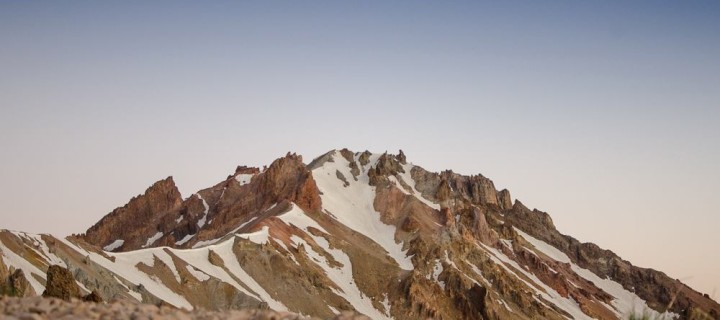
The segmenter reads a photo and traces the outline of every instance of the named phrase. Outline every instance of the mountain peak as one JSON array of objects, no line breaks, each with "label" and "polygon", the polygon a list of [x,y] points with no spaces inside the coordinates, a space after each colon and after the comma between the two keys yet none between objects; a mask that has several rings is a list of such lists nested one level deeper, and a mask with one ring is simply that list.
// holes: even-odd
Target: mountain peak
[{"label": "mountain peak", "polygon": [[164,216],[181,205],[183,200],[172,176],[156,182],[146,189],[145,193],[132,198],[125,206],[117,208],[104,217],[97,223],[88,229],[83,237],[85,241],[102,247],[113,248],[109,251],[118,249],[138,247],[141,245],[118,238],[121,234],[125,238],[131,238],[135,234],[142,234],[150,226],[156,222],[162,220]]},{"label": "mountain peak", "polygon": [[42,293],[41,273],[24,262],[23,257],[38,257],[41,269],[52,263],[66,263],[86,288],[107,294],[106,300],[119,297],[155,303],[161,300],[181,308],[269,308],[329,318],[341,310],[354,310],[375,319],[443,318],[448,319],[620,319],[633,312],[688,320],[701,313],[717,320],[720,305],[659,271],[636,267],[610,251],[559,233],[548,213],[526,207],[518,200],[513,201],[508,189],[498,191],[491,180],[481,175],[462,175],[449,170],[434,173],[408,162],[402,149],[396,154],[351,151],[345,148],[329,151],[305,165],[299,155],[289,152],[262,169],[239,165],[229,177],[182,200],[171,176],[155,183],[141,194],[103,218],[80,238],[57,239],[10,232],[0,232],[0,275],[7,275],[3,263],[22,268],[34,290]]}]

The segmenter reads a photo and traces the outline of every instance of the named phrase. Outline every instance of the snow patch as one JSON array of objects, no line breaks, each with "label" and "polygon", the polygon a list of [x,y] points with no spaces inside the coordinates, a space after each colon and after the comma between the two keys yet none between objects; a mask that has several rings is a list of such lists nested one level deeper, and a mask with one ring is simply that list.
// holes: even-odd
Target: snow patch
[{"label": "snow patch", "polygon": [[232,249],[235,240],[234,238],[212,248],[223,258],[223,261],[227,269],[245,284],[259,296],[259,300],[265,301],[271,309],[278,311],[287,311],[288,309],[284,304],[276,300],[258,283],[244,270],[238,261],[237,257]]},{"label": "snow patch", "polygon": [[254,175],[252,174],[238,174],[235,178],[241,186],[249,183]]},{"label": "snow patch", "polygon": [[192,265],[188,264],[187,266],[186,264],[186,268],[191,275],[201,282],[209,280],[211,278],[207,274],[199,270],[194,268]]},{"label": "snow patch", "polygon": [[281,220],[302,230],[309,231],[308,227],[312,227],[321,231],[327,234],[328,232],[322,227],[314,220],[305,214],[305,212],[295,204],[293,202],[289,211],[277,217]]},{"label": "snow patch", "polygon": [[[406,252],[402,248],[402,243],[397,243],[394,236],[396,231],[396,227],[383,223],[380,219],[380,214],[374,209],[375,187],[370,186],[367,173],[377,162],[379,155],[371,154],[369,165],[363,166],[357,182],[350,178],[350,185],[344,188],[344,182],[336,178],[336,172],[338,171],[347,177],[353,176],[350,171],[349,162],[336,151],[332,155],[333,160],[325,163],[311,172],[321,193],[321,199],[324,209],[332,213],[339,222],[374,241],[386,250],[389,256],[395,260],[402,269],[409,270],[413,269],[412,261],[407,257]],[[356,155],[356,161],[358,161],[359,155]]]},{"label": "snow patch", "polygon": [[598,276],[589,270],[580,267],[571,261],[571,259],[563,252],[549,244],[530,235],[514,227],[516,232],[535,247],[538,251],[555,260],[564,263],[569,263],[573,271],[581,277],[591,282],[597,287],[601,289],[615,298],[611,303],[613,307],[609,309],[616,312],[617,315],[623,318],[631,314],[638,314],[649,313],[651,319],[672,319],[680,316],[671,312],[660,313],[649,308],[644,300],[635,294],[627,290],[620,284],[610,279],[603,279]]},{"label": "snow patch", "polygon": [[373,306],[370,298],[366,296],[359,289],[355,283],[352,272],[352,265],[349,258],[343,251],[336,249],[331,249],[328,242],[324,238],[308,234],[316,243],[336,261],[343,265],[340,267],[331,267],[329,262],[324,256],[317,252],[303,239],[295,235],[290,238],[297,245],[303,244],[307,253],[310,257],[320,268],[324,270],[328,278],[336,284],[340,291],[333,289],[334,292],[349,302],[357,311],[362,313],[373,319],[390,319],[388,316],[378,310]]},{"label": "snow patch", "polygon": [[150,246],[164,235],[162,232],[157,232],[156,234],[151,237],[147,240],[145,245],[141,246],[144,248],[144,247],[148,247]]},{"label": "snow patch", "polygon": [[182,245],[192,239],[195,235],[196,234],[190,234],[192,235],[187,235],[180,240],[175,243],[177,245]]},{"label": "snow patch", "polygon": [[20,269],[24,271],[25,276],[34,290],[37,294],[41,294],[45,289],[44,285],[43,285],[32,275],[37,275],[44,279],[46,273],[42,271],[14,252],[5,246],[0,241],[0,253],[2,253],[4,263],[9,267],[13,267],[16,269]]},{"label": "snow patch", "polygon": [[255,217],[253,217],[249,220],[244,223],[243,223],[239,226],[230,232],[230,234],[236,233],[238,231],[258,218],[256,215]]},{"label": "snow patch", "polygon": [[255,232],[238,235],[237,236],[237,237],[248,240],[254,243],[259,244],[264,244],[268,242],[269,236],[269,227],[267,226],[263,226],[262,229]]},{"label": "snow patch", "polygon": [[208,204],[202,196],[198,193],[196,194],[200,200],[201,200],[204,207],[203,217],[197,222],[198,227],[201,228],[206,224],[208,212],[209,212],[209,206]]},{"label": "snow patch", "polygon": [[106,251],[112,251],[118,248],[124,244],[124,240],[120,239],[118,239],[104,247],[103,250]]},{"label": "snow patch", "polygon": [[[480,243],[481,246],[489,253],[489,257],[497,264],[504,268],[509,273],[516,276],[520,280],[524,282],[528,287],[534,290],[536,294],[568,313],[575,319],[592,319],[583,312],[575,301],[571,299],[562,297],[558,292],[544,283],[533,274],[523,269],[513,260],[506,256],[498,250]],[[521,277],[512,269],[508,266],[514,267],[513,268],[529,279],[533,283],[530,283]]]}]

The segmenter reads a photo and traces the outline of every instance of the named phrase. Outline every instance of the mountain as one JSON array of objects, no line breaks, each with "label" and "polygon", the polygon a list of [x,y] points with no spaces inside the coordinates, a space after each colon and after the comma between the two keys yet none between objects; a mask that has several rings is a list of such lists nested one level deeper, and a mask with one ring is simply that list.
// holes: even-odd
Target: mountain
[{"label": "mountain", "polygon": [[44,291],[45,272],[51,264],[69,268],[84,294],[96,290],[105,300],[124,299],[166,304],[185,309],[203,308],[214,310],[249,308],[265,308],[327,318],[343,310],[354,310],[375,319],[618,319],[633,314],[646,314],[654,318],[720,319],[720,304],[659,271],[634,266],[610,251],[559,233],[547,213],[526,208],[519,200],[513,201],[508,190],[497,191],[492,181],[481,175],[465,176],[449,171],[434,173],[409,163],[401,150],[397,155],[332,150],[305,165],[301,156],[288,154],[262,169],[240,166],[222,182],[183,198],[171,177],[157,182],[123,207],[115,209],[82,234],[63,238],[3,230],[0,235],[0,293],[30,297]]}]

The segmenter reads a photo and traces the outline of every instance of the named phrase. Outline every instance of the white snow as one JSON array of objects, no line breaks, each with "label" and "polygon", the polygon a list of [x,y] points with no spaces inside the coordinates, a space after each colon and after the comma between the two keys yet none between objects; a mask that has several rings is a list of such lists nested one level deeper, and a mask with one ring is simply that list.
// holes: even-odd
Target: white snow
[{"label": "white snow", "polygon": [[563,252],[556,248],[542,241],[537,239],[518,229],[514,227],[512,228],[527,241],[533,245],[537,250],[549,257],[559,262],[564,263],[572,263],[571,259]]},{"label": "white snow", "polygon": [[247,240],[248,240],[257,244],[264,244],[268,242],[269,236],[269,227],[267,226],[263,226],[262,229],[255,232],[242,234],[236,236]]},{"label": "white snow", "polygon": [[[570,314],[575,319],[592,319],[580,310],[579,306],[575,301],[570,298],[564,298],[555,290],[544,283],[533,274],[523,269],[513,260],[504,255],[503,253],[496,249],[480,243],[480,244],[489,254],[489,256],[494,262],[502,267],[511,274],[515,275],[520,280],[524,282],[527,286],[535,291],[537,295],[539,295],[551,303]],[[512,269],[509,267],[512,267],[529,279],[532,283],[528,282],[521,277]]]},{"label": "white snow", "polygon": [[235,239],[233,238],[213,248],[222,257],[226,268],[258,295],[260,300],[267,302],[270,308],[277,311],[287,311],[288,309],[285,305],[275,299],[258,283],[245,271],[239,263],[235,254],[232,249]]},{"label": "white snow", "polygon": [[223,245],[232,245],[234,239],[229,239],[222,243],[214,246],[203,247],[199,249],[179,250],[174,250],[173,253],[197,269],[212,277],[216,278],[231,285],[240,291],[250,296],[260,300],[260,297],[246,289],[236,281],[224,270],[220,267],[212,264],[208,259],[209,251]]},{"label": "white snow", "polygon": [[187,235],[180,240],[175,243],[177,245],[181,245],[187,242],[192,239],[195,235],[196,234],[190,234],[192,235]]},{"label": "white snow", "polygon": [[164,250],[157,250],[159,251],[154,251],[153,255],[163,262],[170,269],[178,283],[181,283],[181,279],[178,271],[177,270],[173,260],[171,256]]},{"label": "white snow", "polygon": [[329,261],[322,255],[314,250],[312,246],[303,239],[295,235],[291,236],[291,240],[297,245],[303,244],[309,256],[318,266],[324,270],[328,278],[340,288],[340,291],[333,289],[334,292],[346,300],[358,311],[373,319],[390,319],[388,316],[378,310],[373,306],[370,298],[366,296],[359,289],[355,283],[352,272],[352,265],[349,258],[343,251],[335,249],[331,249],[328,242],[324,238],[308,234],[316,243],[336,261],[343,265],[340,267],[331,267]]},{"label": "white snow", "polygon": [[113,278],[123,287],[127,290],[129,295],[136,299],[137,301],[142,302],[142,296],[141,294],[137,292],[132,290],[127,286],[119,279],[114,275],[113,274]]},{"label": "white snow", "polygon": [[192,246],[192,249],[195,249],[218,243],[223,238],[219,238],[217,239],[213,239],[209,240],[199,241]]},{"label": "white snow", "polygon": [[515,231],[531,244],[539,251],[551,258],[562,263],[570,263],[571,269],[579,276],[591,282],[597,287],[601,289],[615,298],[612,302],[612,310],[619,316],[623,318],[633,313],[638,314],[649,313],[651,319],[672,319],[679,315],[667,312],[662,314],[649,308],[644,300],[635,294],[625,289],[621,284],[609,279],[603,279],[598,276],[589,270],[580,267],[571,261],[571,260],[565,253],[545,242],[535,238],[515,227]]},{"label": "white snow", "polygon": [[328,232],[322,227],[314,220],[305,214],[303,210],[293,203],[292,204],[290,210],[282,215],[278,216],[279,219],[302,230],[306,230],[307,231],[310,226],[321,231],[327,234]]},{"label": "white snow", "polygon": [[340,314],[340,312],[335,308],[329,305],[328,304],[328,308],[336,315]]},{"label": "white snow", "polygon": [[391,306],[388,298],[388,294],[386,292],[384,295],[384,300],[383,298],[382,304],[385,309],[385,316],[386,314],[389,318],[391,316],[390,312]]},{"label": "white snow", "polygon": [[150,246],[164,235],[162,232],[157,232],[156,234],[151,237],[147,239],[146,244],[142,246],[143,248],[146,247]]},{"label": "white snow", "polygon": [[[432,279],[434,279],[439,285],[444,292],[445,288],[445,284],[443,281],[439,280],[439,276],[442,272],[443,271],[443,267],[440,261],[436,260],[433,268]],[[430,275],[428,275],[428,279],[430,279]]]},{"label": "white snow", "polygon": [[254,216],[256,217],[253,217],[249,220],[244,223],[243,223],[239,226],[230,232],[230,234],[236,233],[238,231],[255,220],[258,219],[258,216]]},{"label": "white snow", "polygon": [[310,227],[314,228],[326,233],[328,232],[323,228],[314,220],[307,216],[303,210],[293,203],[291,209],[282,215],[278,216],[281,220],[295,226],[303,231],[314,240],[317,245],[337,262],[343,266],[333,267],[330,266],[330,262],[323,255],[319,253],[306,241],[296,235],[292,235],[290,239],[296,246],[303,244],[310,259],[309,260],[314,261],[318,266],[324,270],[328,278],[340,288],[340,291],[333,289],[334,292],[344,298],[357,310],[373,319],[388,319],[389,315],[389,302],[385,309],[387,314],[384,314],[372,306],[371,300],[362,293],[357,286],[353,277],[352,268],[352,264],[348,256],[342,250],[336,249],[331,249],[329,243],[324,237],[316,236],[308,232]]},{"label": "white snow", "polygon": [[[123,253],[106,253],[116,258],[114,262],[96,253],[80,249],[78,251],[86,255],[90,256],[91,260],[119,276],[134,284],[142,284],[147,291],[153,295],[179,308],[184,308],[191,311],[194,307],[182,296],[176,293],[164,285],[157,277],[151,276],[137,269],[136,265],[140,262],[152,266],[154,262],[154,255],[162,255],[163,248],[152,248]],[[65,239],[60,239],[65,243],[74,248],[79,249],[75,246]],[[174,267],[171,263],[169,266]]]},{"label": "white snow", "polygon": [[210,276],[203,272],[194,268],[192,265],[189,264],[185,266],[189,273],[199,281],[202,282],[210,279]]},{"label": "white snow", "polygon": [[207,214],[205,214],[202,218],[198,220],[197,224],[199,228],[202,228],[206,223],[207,218]]},{"label": "white snow", "polygon": [[27,247],[37,253],[41,256],[45,257],[48,265],[59,265],[63,267],[67,267],[66,263],[61,259],[54,254],[50,252],[50,249],[42,238],[42,236],[38,234],[31,234],[23,232],[9,231],[13,234],[18,237],[26,240],[32,242],[32,247]]},{"label": "white snow", "polygon": [[118,239],[104,247],[103,250],[106,251],[112,251],[118,248],[124,244],[124,240],[120,239]]},{"label": "white snow", "polygon": [[321,199],[324,209],[330,212],[341,223],[373,240],[387,251],[389,256],[395,260],[402,269],[409,270],[413,269],[412,261],[407,257],[406,252],[402,248],[402,244],[395,241],[395,227],[384,223],[380,220],[380,214],[374,209],[375,187],[370,186],[367,173],[376,163],[380,155],[371,154],[369,165],[363,166],[357,182],[353,179],[347,179],[350,185],[344,188],[344,182],[337,178],[336,174],[337,170],[346,177],[352,177],[349,166],[349,162],[336,151],[332,154],[333,162],[327,161],[320,167],[313,170],[312,174],[321,193]]},{"label": "white snow", "polygon": [[36,293],[41,294],[45,288],[33,275],[39,276],[43,279],[45,279],[45,273],[14,252],[8,248],[0,241],[0,253],[2,253],[4,263],[9,267],[13,267],[16,269],[21,269],[24,273],[30,284]]},{"label": "white snow", "polygon": [[175,221],[176,223],[180,223],[184,218],[184,216],[179,216]]},{"label": "white snow", "polygon": [[208,204],[202,196],[198,193],[196,193],[196,194],[201,201],[202,199],[202,203],[204,207],[203,217],[202,218],[198,220],[197,224],[199,228],[201,228],[206,224],[208,212],[209,212],[209,206]]},{"label": "white snow", "polygon": [[510,240],[504,239],[500,239],[501,243],[508,248],[512,253],[513,248],[512,245],[512,241]]},{"label": "white snow", "polygon": [[239,174],[234,178],[237,180],[240,185],[241,186],[250,183],[251,180],[254,175],[252,174]]}]

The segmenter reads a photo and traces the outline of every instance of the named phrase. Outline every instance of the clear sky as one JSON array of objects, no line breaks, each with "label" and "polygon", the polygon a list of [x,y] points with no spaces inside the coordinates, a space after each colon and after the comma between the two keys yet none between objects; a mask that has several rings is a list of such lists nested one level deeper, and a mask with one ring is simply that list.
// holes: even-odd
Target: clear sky
[{"label": "clear sky", "polygon": [[173,174],[184,196],[222,180],[239,164],[262,166],[291,150],[303,154],[306,162],[333,148],[379,151],[403,149],[411,161],[435,172],[450,168],[462,174],[482,173],[527,205],[550,213],[560,231],[612,250],[637,265],[659,269],[719,299],[720,291],[720,1],[479,1],[406,2],[402,1],[244,2],[120,1],[54,2],[0,2],[0,227],[61,235],[80,232],[160,178]]}]

